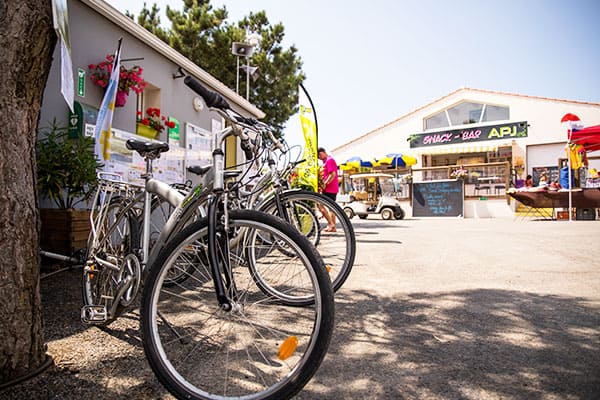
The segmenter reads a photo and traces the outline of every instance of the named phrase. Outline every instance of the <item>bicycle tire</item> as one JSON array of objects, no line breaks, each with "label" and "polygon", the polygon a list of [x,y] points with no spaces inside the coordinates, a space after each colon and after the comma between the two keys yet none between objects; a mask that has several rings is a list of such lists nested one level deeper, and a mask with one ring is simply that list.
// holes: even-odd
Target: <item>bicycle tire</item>
[{"label": "bicycle tire", "polygon": [[[307,307],[294,307],[282,304],[278,299],[269,297],[256,287],[245,262],[243,241],[230,251],[231,269],[238,296],[232,311],[225,311],[219,307],[208,265],[202,265],[204,258],[196,255],[206,251],[207,219],[202,219],[185,228],[168,243],[150,268],[143,292],[141,310],[141,324],[144,349],[150,365],[159,380],[176,398],[195,399],[240,398],[258,400],[288,399],[301,390],[317,370],[326,353],[333,332],[334,320],[334,298],[328,275],[320,258],[314,247],[290,225],[272,216],[252,210],[234,210],[229,213],[229,222],[232,228],[241,227],[249,234],[260,231],[287,242],[290,248],[297,251],[296,262],[304,268],[312,286],[314,305]],[[195,265],[194,276],[176,285],[165,287],[164,282],[171,268],[178,268],[184,259]],[[294,337],[297,341],[296,351],[288,358],[278,359],[278,352],[293,347]],[[285,261],[273,266],[273,270],[287,267],[290,260],[287,256]],[[275,251],[269,257],[283,257]]]},{"label": "bicycle tire", "polygon": [[[126,262],[127,255],[136,253],[139,248],[139,228],[135,212],[126,212],[121,217],[109,240],[102,240],[102,247],[94,248],[91,233],[88,242],[88,250],[86,266],[83,273],[82,294],[84,305],[89,306],[105,306],[108,311],[112,308],[114,296],[118,289],[118,282],[122,279],[115,276],[118,272],[106,267],[95,261],[95,256],[106,258],[110,257],[114,264],[121,265]],[[141,284],[140,279],[141,271],[125,271],[134,275],[137,280],[126,293],[128,297],[126,301],[120,301],[116,308],[114,315],[102,323],[95,322],[100,325],[106,325],[113,321],[122,313],[126,306],[132,302]],[[109,227],[118,222],[109,220],[119,213],[120,208],[125,204],[123,198],[115,197],[109,205],[109,210],[105,217],[105,221],[99,229],[105,230],[97,235],[104,235]],[[124,268],[139,268],[139,263],[135,266],[128,265]]]},{"label": "bicycle tire", "polygon": [[[354,230],[349,218],[340,206],[333,200],[319,193],[301,190],[292,190],[283,192],[279,195],[286,209],[292,208],[294,202],[311,202],[324,205],[327,209],[335,214],[337,222],[336,229],[339,231],[334,233],[320,234],[318,243],[315,244],[325,263],[330,275],[334,292],[340,289],[349,276],[353,266],[356,254],[356,240]],[[259,206],[257,210],[276,215],[278,214],[275,199],[271,198],[266,202]]]}]

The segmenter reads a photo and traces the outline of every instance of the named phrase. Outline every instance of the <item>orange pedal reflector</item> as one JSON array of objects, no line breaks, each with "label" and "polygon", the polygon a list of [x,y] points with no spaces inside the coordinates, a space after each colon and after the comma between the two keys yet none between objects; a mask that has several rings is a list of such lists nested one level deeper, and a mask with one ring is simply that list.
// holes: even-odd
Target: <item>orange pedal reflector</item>
[{"label": "orange pedal reflector", "polygon": [[278,358],[281,360],[285,360],[291,356],[295,351],[298,345],[298,340],[296,336],[290,336],[280,345],[278,353]]},{"label": "orange pedal reflector", "polygon": [[333,267],[329,264],[326,264],[326,269],[328,273],[330,273],[332,268]]}]

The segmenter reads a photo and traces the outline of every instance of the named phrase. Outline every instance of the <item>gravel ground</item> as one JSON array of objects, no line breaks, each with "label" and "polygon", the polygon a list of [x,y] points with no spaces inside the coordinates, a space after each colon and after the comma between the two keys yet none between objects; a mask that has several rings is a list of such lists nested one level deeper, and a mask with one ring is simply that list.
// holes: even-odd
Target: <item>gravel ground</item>
[{"label": "gravel ground", "polygon": [[[500,219],[412,219],[399,221],[361,220],[354,219],[358,249],[355,267],[349,279],[336,297],[336,332],[328,354],[315,377],[296,398],[305,399],[600,399],[600,266],[597,241],[600,233],[600,222],[526,221],[522,222]],[[81,270],[69,270],[41,280],[46,342],[55,364],[39,376],[0,392],[0,399],[172,399],[154,377],[145,359],[140,340],[138,311],[134,309],[106,328],[84,326],[79,320]]]}]

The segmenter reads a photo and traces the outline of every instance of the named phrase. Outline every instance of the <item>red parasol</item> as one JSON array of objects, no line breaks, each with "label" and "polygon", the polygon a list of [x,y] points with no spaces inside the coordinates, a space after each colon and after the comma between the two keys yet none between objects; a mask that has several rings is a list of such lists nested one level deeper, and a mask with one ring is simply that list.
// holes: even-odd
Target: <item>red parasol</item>
[{"label": "red parasol", "polygon": [[568,113],[564,115],[561,120],[561,123],[568,122],[576,121],[580,121],[580,119],[577,115],[570,113]]},{"label": "red parasol", "polygon": [[589,152],[600,150],[600,125],[596,125],[572,131],[571,136],[571,142],[583,145],[586,151]]}]

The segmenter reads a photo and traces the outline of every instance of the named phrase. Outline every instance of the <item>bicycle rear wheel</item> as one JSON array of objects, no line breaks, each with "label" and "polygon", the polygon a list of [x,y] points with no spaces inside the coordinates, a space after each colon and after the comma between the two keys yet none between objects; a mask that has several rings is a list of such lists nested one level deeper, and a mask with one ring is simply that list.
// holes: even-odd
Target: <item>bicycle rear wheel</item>
[{"label": "bicycle rear wheel", "polygon": [[[339,290],[348,277],[354,264],[356,250],[356,243],[355,234],[351,222],[341,207],[334,201],[318,193],[300,190],[290,190],[279,194],[284,210],[288,214],[282,217],[293,225],[302,233],[316,246],[328,270],[334,291]],[[275,199],[272,198],[258,208],[258,210],[279,216]],[[324,210],[335,215],[336,223],[336,232],[323,231],[327,226],[327,222],[322,213]],[[310,222],[311,218],[307,210],[311,210],[314,217],[320,225],[316,226],[320,232],[315,233]]]},{"label": "bicycle rear wheel", "polygon": [[[119,316],[125,307],[132,303],[141,283],[141,268],[135,253],[139,247],[139,230],[136,215],[132,211],[121,212],[127,203],[120,197],[116,197],[107,207],[107,211],[100,214],[101,221],[97,220],[93,222],[96,229],[95,241],[91,235],[88,241],[88,251],[86,264],[84,268],[82,290],[84,305],[104,307],[106,311],[106,319],[93,321],[97,324],[105,324],[109,323]],[[126,291],[122,291],[123,285],[127,285]]]},{"label": "bicycle rear wheel", "polygon": [[[231,268],[228,276],[233,282],[229,292],[232,310],[227,311],[219,307],[207,257],[207,219],[202,219],[187,227],[168,244],[151,267],[144,287],[141,316],[144,350],[154,372],[163,385],[178,398],[203,399],[243,398],[248,399],[287,399],[301,390],[314,374],[326,353],[333,330],[334,312],[333,294],[328,276],[315,248],[291,226],[276,218],[255,211],[244,210],[229,212],[229,233],[244,231],[244,238],[226,254],[219,250],[220,257],[228,257]],[[277,290],[287,293],[309,293],[315,303],[308,307],[296,307],[284,304],[276,297],[265,293],[256,286],[246,259],[248,248],[254,243],[246,237],[267,236],[285,245],[287,254],[279,253],[276,248],[262,253],[262,262],[270,262],[273,272],[281,272],[290,267],[303,271],[307,284],[298,288],[283,281]],[[169,286],[164,285],[174,268],[189,271],[190,264],[194,268],[188,279]]]}]

